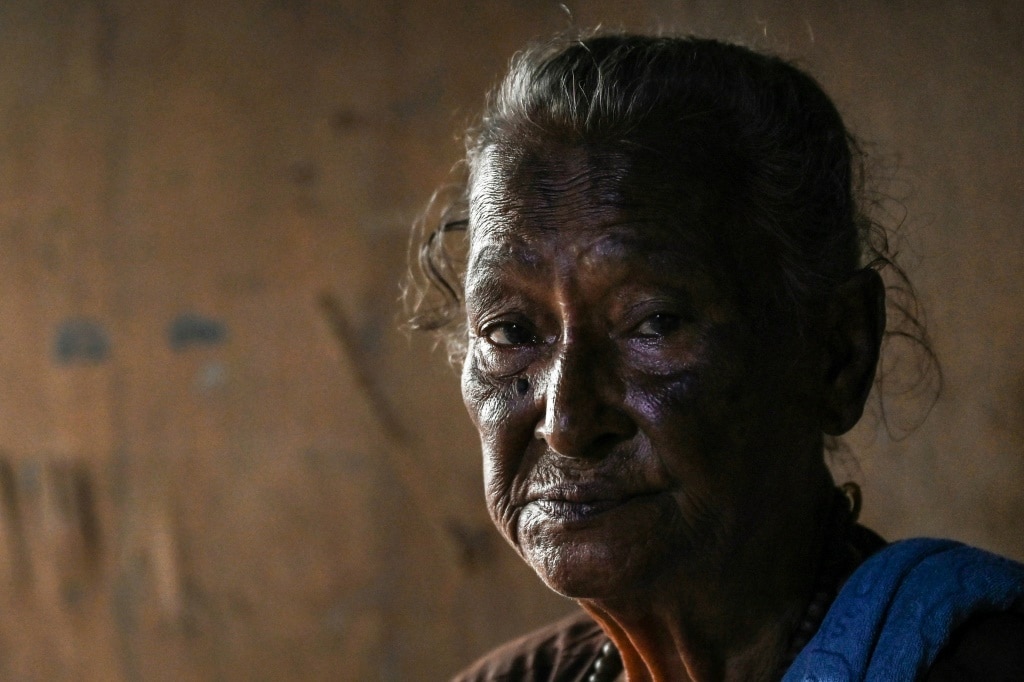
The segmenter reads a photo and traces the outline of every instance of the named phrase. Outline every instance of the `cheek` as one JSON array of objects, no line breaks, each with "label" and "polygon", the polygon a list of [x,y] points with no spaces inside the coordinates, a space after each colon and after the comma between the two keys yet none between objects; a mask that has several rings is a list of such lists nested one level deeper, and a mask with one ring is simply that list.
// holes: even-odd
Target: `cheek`
[{"label": "cheek", "polygon": [[486,501],[494,523],[514,545],[516,504],[514,494],[517,477],[525,453],[532,440],[532,427],[529,423],[528,397],[519,391],[514,380],[496,380],[487,373],[480,370],[480,364],[471,349],[463,369],[462,378],[462,390],[464,402],[480,436],[483,459],[483,470]]},{"label": "cheek", "polygon": [[693,412],[698,403],[698,394],[701,384],[697,372],[685,371],[668,378],[658,377],[654,380],[639,378],[628,382],[630,387],[627,393],[627,402],[643,423],[655,425],[685,417]]},{"label": "cheek", "polygon": [[746,428],[745,420],[750,412],[741,402],[733,373],[724,371],[718,362],[705,362],[702,367],[673,375],[633,380],[628,399],[632,410],[637,416],[659,466],[690,495],[706,497],[718,488],[717,479],[734,477],[737,464],[742,463]]},{"label": "cheek", "polygon": [[461,379],[462,397],[468,413],[478,431],[485,446],[508,422],[516,401],[514,382],[494,377],[492,373],[484,371],[480,355],[475,345],[471,345],[464,364]]},{"label": "cheek", "polygon": [[738,382],[737,377],[743,374],[742,360],[737,355],[734,337],[746,332],[737,324],[723,324],[710,326],[682,342],[668,345],[656,353],[647,348],[645,353],[630,358],[628,375],[624,378],[628,389],[630,406],[642,421],[657,430],[680,420],[706,420],[712,413],[729,414]]}]

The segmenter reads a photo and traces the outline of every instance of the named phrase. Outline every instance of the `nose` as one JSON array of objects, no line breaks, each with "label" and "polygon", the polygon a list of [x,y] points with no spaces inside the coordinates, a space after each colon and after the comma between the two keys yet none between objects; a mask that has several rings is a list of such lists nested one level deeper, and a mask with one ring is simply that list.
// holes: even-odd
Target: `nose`
[{"label": "nose", "polygon": [[617,378],[614,359],[609,353],[602,353],[597,344],[585,344],[576,339],[563,343],[547,374],[544,389],[538,393],[544,402],[543,410],[535,430],[535,437],[546,442],[551,450],[565,457],[580,459],[596,459],[606,456],[616,444],[631,437],[636,431],[636,424],[625,409],[622,382]]}]

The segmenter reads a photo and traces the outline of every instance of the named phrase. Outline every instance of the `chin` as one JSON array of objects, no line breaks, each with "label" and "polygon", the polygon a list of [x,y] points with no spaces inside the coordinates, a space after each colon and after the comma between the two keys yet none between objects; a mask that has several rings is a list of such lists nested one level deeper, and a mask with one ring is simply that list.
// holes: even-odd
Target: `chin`
[{"label": "chin", "polygon": [[643,589],[677,561],[679,556],[671,511],[662,497],[651,497],[607,510],[581,515],[553,515],[529,506],[518,518],[515,545],[520,554],[550,589],[564,596],[575,599],[608,599]]},{"label": "chin", "polygon": [[649,570],[639,570],[647,563],[637,561],[638,557],[625,556],[631,552],[601,543],[587,542],[563,543],[559,546],[528,549],[522,553],[526,561],[549,588],[562,596],[577,600],[599,600],[617,597],[641,587],[649,578]]}]

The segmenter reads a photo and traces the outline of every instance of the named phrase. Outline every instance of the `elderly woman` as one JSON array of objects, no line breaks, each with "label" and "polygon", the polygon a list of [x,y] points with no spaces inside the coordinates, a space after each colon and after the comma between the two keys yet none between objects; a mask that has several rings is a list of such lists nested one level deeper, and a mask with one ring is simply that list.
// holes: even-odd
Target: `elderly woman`
[{"label": "elderly woman", "polygon": [[[584,612],[506,645],[473,665],[458,680],[805,680],[1024,679],[1024,566],[947,541],[915,540],[889,544],[855,522],[860,501],[855,488],[837,489],[823,459],[825,442],[857,423],[871,387],[885,325],[885,289],[874,263],[861,264],[869,227],[854,203],[851,141],[831,101],[808,75],[778,59],[712,40],[605,35],[530,50],[517,57],[469,139],[464,220],[451,220],[424,245],[423,260],[435,284],[460,311],[458,323],[464,400],[482,441],[487,505],[498,530],[550,588],[577,601]],[[465,227],[469,250],[463,273],[447,274],[442,233]]]}]

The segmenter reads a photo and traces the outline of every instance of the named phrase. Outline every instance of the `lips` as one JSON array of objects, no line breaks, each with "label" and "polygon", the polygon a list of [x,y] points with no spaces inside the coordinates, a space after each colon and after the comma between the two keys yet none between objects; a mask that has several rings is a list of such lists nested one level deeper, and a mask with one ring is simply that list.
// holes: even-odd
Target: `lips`
[{"label": "lips", "polygon": [[589,520],[640,497],[651,495],[649,491],[638,491],[624,490],[620,486],[597,483],[591,484],[564,484],[546,487],[530,496],[527,507],[532,507],[537,511],[550,518],[568,522]]},{"label": "lips", "polygon": [[568,520],[581,520],[593,517],[618,506],[622,503],[617,500],[599,500],[591,502],[572,502],[564,500],[539,500],[534,503],[537,508],[548,516]]}]

